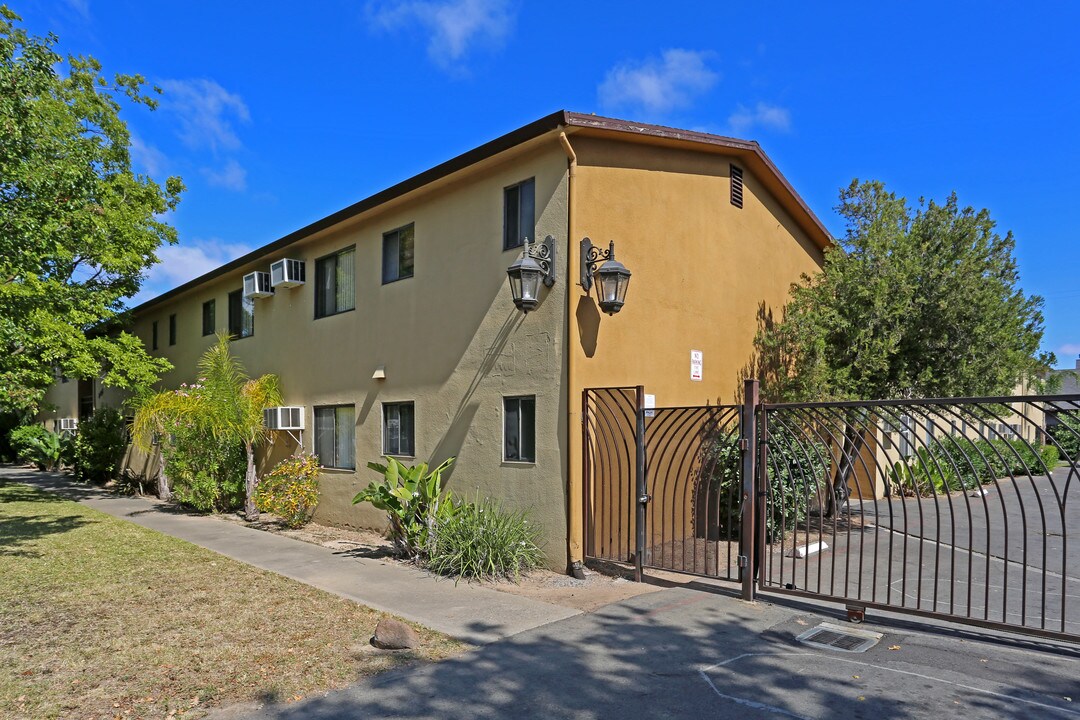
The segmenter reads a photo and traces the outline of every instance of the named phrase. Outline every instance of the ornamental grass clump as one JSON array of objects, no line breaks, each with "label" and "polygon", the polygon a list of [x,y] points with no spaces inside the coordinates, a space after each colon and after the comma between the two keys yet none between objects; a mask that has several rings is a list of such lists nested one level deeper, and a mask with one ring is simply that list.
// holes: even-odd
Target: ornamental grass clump
[{"label": "ornamental grass clump", "polygon": [[317,457],[304,453],[283,460],[258,482],[256,500],[257,508],[262,512],[268,512],[278,516],[289,528],[297,528],[308,522],[318,503],[319,491],[318,484],[319,466]]},{"label": "ornamental grass clump", "polygon": [[434,537],[428,564],[429,569],[439,574],[468,579],[518,579],[521,574],[540,566],[544,557],[539,545],[540,532],[538,527],[530,522],[525,511],[504,511],[494,500],[485,500],[461,505],[452,517],[441,523]]}]

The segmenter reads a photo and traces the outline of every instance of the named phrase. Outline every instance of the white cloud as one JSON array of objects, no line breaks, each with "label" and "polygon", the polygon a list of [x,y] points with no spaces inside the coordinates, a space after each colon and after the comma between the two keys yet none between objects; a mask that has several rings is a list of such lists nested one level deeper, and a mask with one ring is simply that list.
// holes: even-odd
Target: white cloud
[{"label": "white cloud", "polygon": [[137,305],[214,269],[249,252],[254,248],[243,244],[233,243],[226,243],[214,238],[200,240],[182,241],[175,245],[164,245],[157,252],[160,262],[149,270],[141,290],[130,301],[131,306]]},{"label": "white cloud", "polygon": [[709,91],[720,79],[720,74],[707,66],[712,57],[711,52],[680,49],[663,50],[660,58],[650,58],[639,62],[625,63],[612,68],[598,88],[599,101],[603,106],[637,108],[660,113],[687,107],[698,97]]},{"label": "white cloud", "polygon": [[398,0],[384,3],[368,3],[368,18],[383,29],[392,30],[415,23],[420,25],[430,35],[427,49],[429,57],[443,68],[452,69],[459,65],[474,46],[480,43],[487,47],[501,45],[513,28],[514,18],[505,0]]},{"label": "white cloud", "polygon": [[1066,343],[1057,350],[1058,359],[1061,360],[1071,357],[1080,355],[1080,343]]},{"label": "white cloud", "polygon": [[167,163],[167,158],[158,148],[145,142],[136,135],[132,134],[130,140],[130,153],[133,163],[137,168],[141,168],[146,174],[152,177],[160,177],[163,173]]},{"label": "white cloud", "polygon": [[235,122],[249,122],[250,116],[248,107],[240,96],[226,90],[217,82],[207,79],[165,80],[160,83],[163,90],[162,108],[175,113],[180,122],[179,136],[190,148],[208,148],[213,151],[239,148],[241,144],[235,129]]},{"label": "white cloud", "polygon": [[728,119],[729,126],[734,133],[744,133],[756,127],[761,127],[785,132],[790,130],[791,122],[790,111],[782,107],[761,102],[758,102],[752,109],[740,104]]},{"label": "white cloud", "polygon": [[229,159],[221,170],[215,170],[211,168],[203,168],[202,172],[210,185],[236,191],[244,191],[247,187],[247,170],[234,159]]},{"label": "white cloud", "polygon": [[73,11],[84,20],[90,20],[89,0],[65,0],[65,4]]}]

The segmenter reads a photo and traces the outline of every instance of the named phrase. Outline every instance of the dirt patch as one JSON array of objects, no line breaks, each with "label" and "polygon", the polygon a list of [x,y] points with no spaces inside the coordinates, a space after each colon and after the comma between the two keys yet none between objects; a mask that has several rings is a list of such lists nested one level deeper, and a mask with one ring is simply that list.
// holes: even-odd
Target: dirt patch
[{"label": "dirt patch", "polygon": [[[585,569],[585,578],[580,580],[564,574],[542,569],[523,575],[517,582],[507,581],[485,582],[484,587],[586,612],[632,597],[660,589],[649,585],[634,582],[613,566],[600,571]],[[249,522],[236,514],[217,516],[224,520],[329,548],[350,555],[383,559],[402,564],[407,564],[393,557],[391,542],[371,530],[342,528],[310,523],[299,529],[289,529],[273,516],[264,513],[256,522]]]}]

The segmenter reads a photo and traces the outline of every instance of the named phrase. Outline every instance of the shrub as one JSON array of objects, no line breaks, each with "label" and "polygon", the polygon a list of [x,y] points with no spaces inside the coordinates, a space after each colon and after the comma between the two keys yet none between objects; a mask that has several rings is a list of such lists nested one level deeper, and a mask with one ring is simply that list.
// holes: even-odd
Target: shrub
[{"label": "shrub", "polygon": [[[824,503],[824,493],[832,461],[827,446],[818,439],[808,436],[798,436],[790,429],[779,426],[770,430],[768,462],[769,489],[766,519],[766,541],[771,543],[787,530],[792,530],[805,521],[812,508]],[[695,515],[699,523],[712,523],[707,535],[703,535],[704,528],[698,527],[697,535],[726,540],[740,539],[742,486],[741,471],[742,453],[737,435],[723,435],[706,444],[702,466],[708,470],[709,496],[719,504]]]},{"label": "shrub", "polygon": [[543,562],[543,554],[538,544],[540,533],[539,528],[530,523],[524,511],[504,511],[492,500],[462,504],[452,516],[440,523],[434,536],[427,565],[434,572],[445,575],[475,579],[500,578],[518,578],[520,574],[536,568]]},{"label": "shrub", "polygon": [[1015,476],[1038,476],[1052,470],[1058,462],[1058,449],[1051,445],[1033,447],[1020,438],[971,439],[961,436],[949,436],[917,451],[914,455],[905,461],[896,463],[890,475],[891,482],[904,494],[926,496],[976,488],[981,484],[989,484],[1000,478]]},{"label": "shrub", "polygon": [[17,428],[10,433],[10,444],[16,456],[23,461],[32,463],[42,470],[55,469],[59,464],[61,452],[61,441],[58,435],[49,431],[40,425],[25,425]]},{"label": "shrub", "polygon": [[318,484],[319,466],[317,457],[306,454],[301,454],[283,460],[261,479],[257,487],[256,504],[259,511],[272,513],[281,518],[289,528],[299,527],[309,520],[318,502]]},{"label": "shrub", "polygon": [[246,459],[243,446],[215,438],[208,432],[186,427],[177,427],[169,439],[164,441],[162,449],[166,473],[177,501],[200,512],[224,512],[240,508],[244,499],[244,478]]},{"label": "shrub", "polygon": [[94,412],[91,416],[80,422],[78,430],[71,443],[70,460],[77,478],[83,481],[102,484],[116,477],[127,445],[127,429],[125,419],[118,410],[111,408],[103,408]]},{"label": "shrub", "polygon": [[452,465],[454,458],[450,457],[429,473],[427,463],[409,467],[388,456],[387,464],[368,462],[368,467],[382,475],[382,479],[372,483],[353,498],[353,504],[369,502],[378,509],[386,511],[389,523],[389,536],[399,555],[412,559],[421,559],[429,554],[429,543],[438,525],[452,516],[457,510],[450,491],[442,492],[441,474]]},{"label": "shrub", "polygon": [[1061,458],[1075,462],[1080,460],[1080,413],[1073,411],[1065,411],[1058,413],[1059,423],[1048,428],[1048,433],[1061,448]]}]

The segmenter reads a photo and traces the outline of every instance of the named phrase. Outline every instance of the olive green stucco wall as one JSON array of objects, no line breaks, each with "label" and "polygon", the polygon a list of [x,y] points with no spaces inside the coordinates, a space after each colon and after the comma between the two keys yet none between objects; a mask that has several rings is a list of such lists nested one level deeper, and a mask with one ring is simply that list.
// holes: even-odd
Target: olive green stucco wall
[{"label": "olive green stucco wall", "polygon": [[[459,458],[448,480],[454,493],[496,497],[512,508],[528,508],[544,530],[549,565],[565,568],[566,513],[564,355],[566,280],[547,291],[539,308],[525,317],[513,307],[505,272],[521,250],[502,251],[503,187],[535,176],[537,235],[554,235],[566,251],[566,157],[554,138],[544,138],[498,163],[472,168],[288,248],[229,275],[214,279],[169,302],[148,309],[137,318],[132,331],[149,347],[152,321],[159,321],[159,351],[177,367],[162,380],[163,388],[194,380],[196,360],[214,339],[201,336],[201,303],[214,298],[218,330],[227,328],[228,292],[240,288],[242,275],[253,270],[269,271],[270,262],[283,257],[306,260],[307,284],[255,301],[255,333],[231,345],[251,375],[275,372],[281,379],[285,404],[305,406],[304,446],[311,451],[314,406],[355,404],[357,471],[326,470],[321,477],[321,498],[315,520],[336,525],[382,527],[384,518],[368,506],[353,506],[350,498],[376,476],[365,464],[382,456],[382,402],[414,401],[416,460],[438,462],[450,455]],[[314,319],[315,259],[353,245],[356,249],[356,310]],[[503,463],[503,396],[536,395],[536,463]],[[415,276],[384,285],[382,281],[382,233],[410,223],[415,227]],[[262,471],[296,447],[285,433],[276,433],[274,445],[259,454]],[[178,343],[167,346],[168,316],[177,313]],[[371,379],[377,367],[385,368],[385,380]]]}]

